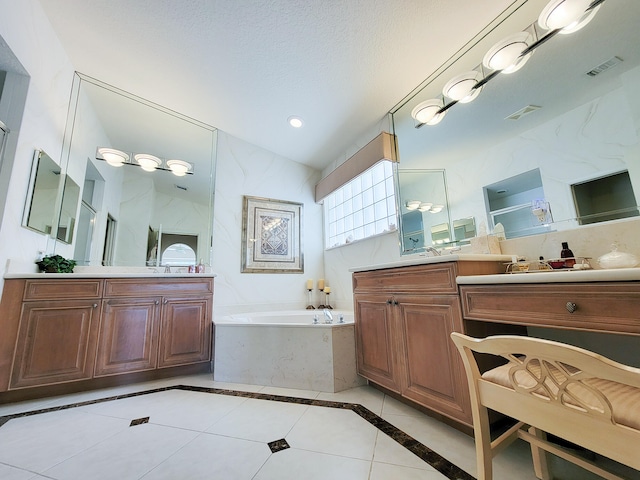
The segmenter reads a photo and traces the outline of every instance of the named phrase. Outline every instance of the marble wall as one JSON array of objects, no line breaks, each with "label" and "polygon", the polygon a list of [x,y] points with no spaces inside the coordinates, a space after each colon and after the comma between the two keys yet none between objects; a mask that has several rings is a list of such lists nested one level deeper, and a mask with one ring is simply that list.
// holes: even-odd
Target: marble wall
[{"label": "marble wall", "polygon": [[[275,310],[293,310],[305,307],[307,296],[305,288],[307,278],[324,278],[322,209],[314,200],[314,186],[320,178],[320,172],[311,168],[276,155],[223,132],[218,133],[214,216],[212,270],[218,274],[215,280],[215,298],[214,315],[223,315],[246,311]],[[304,274],[294,273],[241,273],[242,208],[244,195],[297,202],[303,204],[302,247],[304,258]]]}]

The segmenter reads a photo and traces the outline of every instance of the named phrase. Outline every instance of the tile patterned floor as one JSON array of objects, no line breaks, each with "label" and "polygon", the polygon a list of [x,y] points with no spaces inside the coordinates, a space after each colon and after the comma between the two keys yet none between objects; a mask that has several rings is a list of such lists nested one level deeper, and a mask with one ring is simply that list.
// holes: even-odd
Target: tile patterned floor
[{"label": "tile patterned floor", "polygon": [[[144,479],[305,480],[323,479],[368,480],[399,479],[415,480],[473,479],[475,474],[473,439],[369,387],[361,387],[334,394],[246,385],[221,384],[212,380],[210,375],[198,375],[79,394],[0,406],[0,480]],[[516,443],[495,460],[495,479],[535,479],[527,446]],[[558,479],[592,478],[570,470]]]}]

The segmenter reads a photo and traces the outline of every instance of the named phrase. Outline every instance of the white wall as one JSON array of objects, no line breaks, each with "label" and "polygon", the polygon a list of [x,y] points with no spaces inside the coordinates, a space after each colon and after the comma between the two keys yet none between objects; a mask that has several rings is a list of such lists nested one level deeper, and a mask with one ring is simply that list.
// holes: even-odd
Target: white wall
[{"label": "white wall", "polygon": [[62,143],[74,70],[37,1],[33,0],[0,0],[0,35],[8,47],[19,60],[30,76],[26,105],[18,139],[15,158],[7,193],[8,197],[0,230],[0,275],[5,272],[7,260],[11,258],[24,262],[36,271],[35,261],[39,250],[47,250],[47,237],[21,227],[22,217],[34,150],[38,148],[47,152],[56,162],[60,162]]},{"label": "white wall", "polygon": [[[323,263],[322,208],[314,202],[314,188],[321,175],[314,169],[278,156],[220,131],[218,135],[214,217],[212,270],[218,274],[215,280],[214,315],[220,315],[247,310],[303,308],[306,304],[306,279],[316,279],[324,277]],[[303,203],[303,216],[302,239],[304,259],[304,273],[267,274],[263,273],[241,273],[242,208],[244,195]]]}]

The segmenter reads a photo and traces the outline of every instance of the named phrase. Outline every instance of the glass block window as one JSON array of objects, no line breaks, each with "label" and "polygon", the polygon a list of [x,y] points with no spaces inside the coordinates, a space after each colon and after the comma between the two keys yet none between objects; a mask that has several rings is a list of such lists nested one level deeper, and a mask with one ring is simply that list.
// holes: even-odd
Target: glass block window
[{"label": "glass block window", "polygon": [[332,248],[387,232],[396,230],[396,213],[395,194],[392,163],[388,161],[381,161],[344,185],[325,198],[324,203],[325,233],[325,248]]}]

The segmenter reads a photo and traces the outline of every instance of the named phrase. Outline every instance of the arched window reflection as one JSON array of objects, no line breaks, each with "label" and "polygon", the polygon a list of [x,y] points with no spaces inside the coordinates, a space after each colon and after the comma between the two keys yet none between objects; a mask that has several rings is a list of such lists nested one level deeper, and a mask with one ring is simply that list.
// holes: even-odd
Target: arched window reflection
[{"label": "arched window reflection", "polygon": [[183,243],[174,243],[163,250],[161,258],[161,264],[164,265],[175,266],[196,265],[196,253],[191,247]]}]

